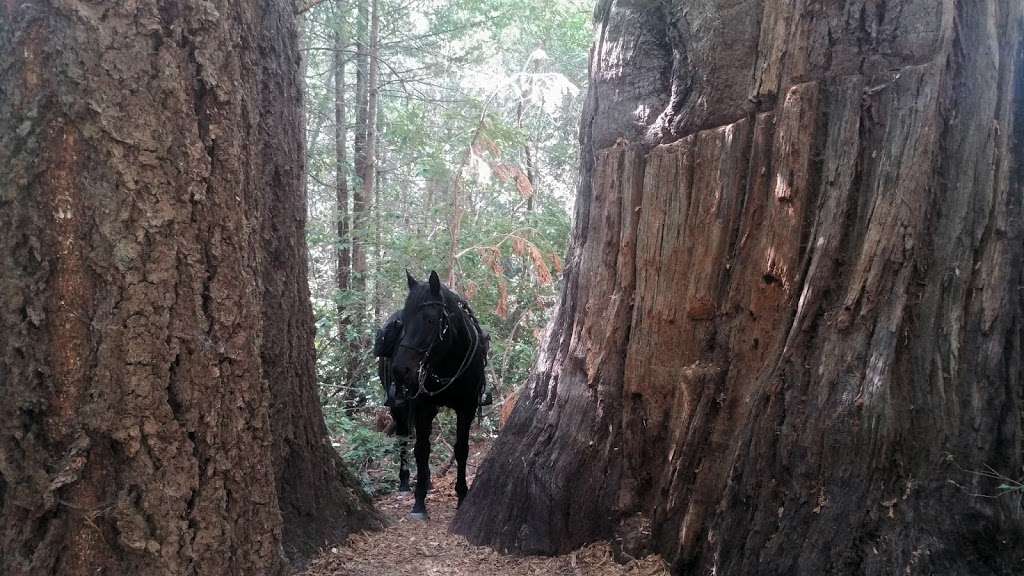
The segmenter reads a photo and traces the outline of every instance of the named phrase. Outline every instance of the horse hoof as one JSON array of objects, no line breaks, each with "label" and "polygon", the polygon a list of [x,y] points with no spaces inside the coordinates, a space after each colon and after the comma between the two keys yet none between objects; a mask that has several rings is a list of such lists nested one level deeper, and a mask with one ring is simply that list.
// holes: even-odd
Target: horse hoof
[{"label": "horse hoof", "polygon": [[420,521],[426,521],[429,519],[429,515],[425,512],[411,512],[407,515],[409,519]]},{"label": "horse hoof", "polygon": [[401,485],[403,486],[399,486],[398,491],[402,493],[406,493],[411,492],[411,487],[408,485]]}]

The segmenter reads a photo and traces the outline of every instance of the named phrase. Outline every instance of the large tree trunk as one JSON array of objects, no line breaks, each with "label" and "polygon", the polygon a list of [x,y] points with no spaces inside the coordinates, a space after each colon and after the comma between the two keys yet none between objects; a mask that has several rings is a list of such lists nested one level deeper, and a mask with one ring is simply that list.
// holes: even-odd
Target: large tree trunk
[{"label": "large tree trunk", "polygon": [[975,472],[1022,475],[1021,201],[1024,178],[1024,71],[1021,4],[1018,0],[935,1],[751,2],[601,2],[582,132],[582,175],[572,244],[562,297],[535,372],[453,525],[472,540],[512,550],[554,553],[614,535],[629,554],[653,549],[669,557],[677,574],[1020,574],[1024,569],[1021,496],[994,497],[999,481]]},{"label": "large tree trunk", "polygon": [[305,277],[300,94],[293,19],[289,3],[122,4],[9,2],[0,7],[0,398],[0,574],[274,574],[286,570],[285,556],[377,519],[328,446],[313,382],[312,323]]}]

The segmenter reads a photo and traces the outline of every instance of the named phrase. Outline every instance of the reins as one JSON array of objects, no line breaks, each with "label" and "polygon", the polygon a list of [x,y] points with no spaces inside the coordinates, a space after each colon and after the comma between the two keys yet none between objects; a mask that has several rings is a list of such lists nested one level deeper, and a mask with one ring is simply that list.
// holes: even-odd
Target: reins
[{"label": "reins", "polygon": [[[450,326],[450,315],[446,303],[442,300],[422,302],[417,308],[422,308],[429,305],[438,305],[442,307],[442,314],[445,320],[437,339],[425,348],[418,348],[400,343],[399,346],[423,353],[418,369],[418,389],[413,399],[417,398],[422,394],[431,397],[441,394],[451,386],[468,368],[478,349],[480,336],[475,326],[471,328],[465,316],[473,314],[460,302],[456,303],[462,313],[461,317],[463,328],[469,336],[472,342],[472,346],[462,361],[459,368],[453,376],[445,378],[440,378],[430,372],[428,364],[432,350],[437,343],[442,341]],[[439,389],[431,390],[426,387],[426,382],[431,376],[434,381],[443,384]]]}]

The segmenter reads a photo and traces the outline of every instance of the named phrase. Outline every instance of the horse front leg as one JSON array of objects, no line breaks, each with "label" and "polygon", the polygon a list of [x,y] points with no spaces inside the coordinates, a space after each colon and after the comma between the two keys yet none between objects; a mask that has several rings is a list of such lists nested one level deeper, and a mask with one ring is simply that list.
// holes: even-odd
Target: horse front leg
[{"label": "horse front leg", "polygon": [[430,452],[430,439],[432,431],[432,423],[437,411],[437,407],[427,404],[418,404],[415,413],[415,420],[416,436],[414,452],[417,468],[417,480],[415,490],[415,502],[409,517],[426,521],[428,517],[425,501],[430,482],[429,456]]},{"label": "horse front leg", "polygon": [[469,410],[460,410],[457,414],[457,431],[456,440],[454,448],[454,455],[457,462],[457,478],[455,487],[458,498],[458,506],[460,507],[468,491],[468,486],[466,480],[466,467],[468,458],[470,429],[475,413],[475,409]]}]

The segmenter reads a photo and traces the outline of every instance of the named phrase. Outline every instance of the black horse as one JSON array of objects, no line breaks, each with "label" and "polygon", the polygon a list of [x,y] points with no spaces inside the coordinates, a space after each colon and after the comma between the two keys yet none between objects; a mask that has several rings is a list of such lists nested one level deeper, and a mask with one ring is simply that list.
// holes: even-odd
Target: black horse
[{"label": "black horse", "polygon": [[[374,350],[379,359],[378,368],[398,437],[408,437],[410,420],[415,424],[416,440],[414,451],[417,467],[415,502],[410,517],[427,519],[425,499],[430,482],[429,458],[432,423],[440,407],[445,406],[456,410],[457,430],[454,452],[457,468],[456,492],[460,506],[469,489],[465,478],[470,427],[479,406],[487,403],[485,373],[490,338],[480,327],[468,303],[441,283],[436,272],[432,271],[427,283],[420,283],[407,272],[409,291],[403,309],[393,314],[378,332]],[[408,472],[406,458],[406,441],[400,440],[400,490],[408,488]]]}]

